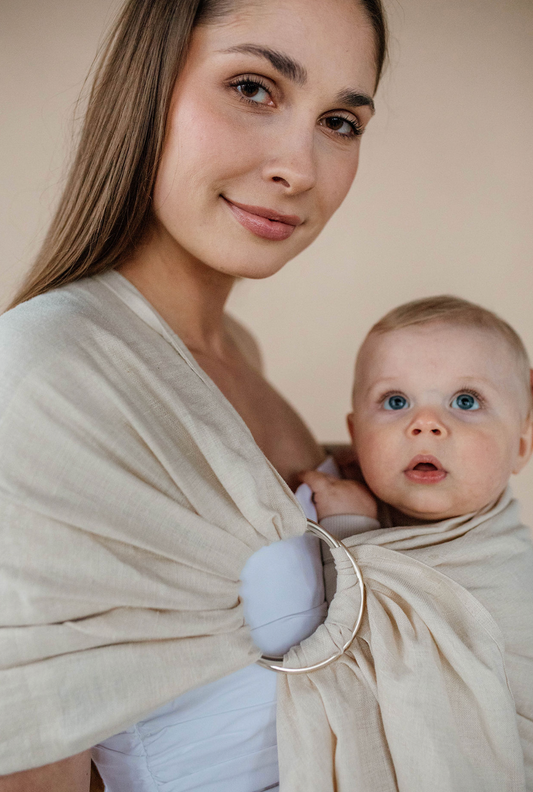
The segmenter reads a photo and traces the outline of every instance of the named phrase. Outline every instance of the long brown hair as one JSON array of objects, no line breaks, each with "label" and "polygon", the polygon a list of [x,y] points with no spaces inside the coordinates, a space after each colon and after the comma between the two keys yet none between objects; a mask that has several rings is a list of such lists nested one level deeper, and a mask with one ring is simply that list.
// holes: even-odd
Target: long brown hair
[{"label": "long brown hair", "polygon": [[[164,141],[169,105],[175,82],[185,59],[192,30],[199,23],[208,23],[229,13],[234,6],[234,0],[127,0],[104,46],[95,75],[78,149],[56,213],[35,263],[11,304],[10,308],[33,297],[82,278],[112,268],[125,259],[144,234],[150,217],[152,192]],[[381,0],[359,0],[369,16],[375,33],[376,45],[377,87],[387,54],[387,28]]]}]

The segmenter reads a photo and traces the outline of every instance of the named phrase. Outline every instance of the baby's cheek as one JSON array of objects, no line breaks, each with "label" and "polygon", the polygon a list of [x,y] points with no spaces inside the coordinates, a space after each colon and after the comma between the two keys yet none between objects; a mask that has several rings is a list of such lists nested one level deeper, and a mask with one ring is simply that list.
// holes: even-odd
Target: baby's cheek
[{"label": "baby's cheek", "polygon": [[469,450],[465,464],[480,477],[495,481],[502,478],[507,478],[511,460],[510,449],[506,447],[505,443],[500,443],[494,438],[485,438],[477,443]]},{"label": "baby's cheek", "polygon": [[380,435],[376,434],[372,436],[367,435],[362,438],[362,442],[357,451],[358,459],[366,484],[377,496],[383,499],[385,494],[393,485],[398,466],[398,455],[393,452],[392,443],[386,443]]},{"label": "baby's cheek", "polygon": [[500,494],[505,487],[510,477],[514,457],[512,445],[503,433],[476,437],[474,441],[464,445],[460,457],[459,473],[462,479],[462,486],[467,497],[474,502],[474,506],[469,505],[468,510],[484,506]]},{"label": "baby's cheek", "polygon": [[480,434],[470,439],[463,445],[461,456],[462,460],[462,466],[477,478],[484,478],[488,480],[499,480],[507,477],[511,466],[512,448],[504,432]]}]

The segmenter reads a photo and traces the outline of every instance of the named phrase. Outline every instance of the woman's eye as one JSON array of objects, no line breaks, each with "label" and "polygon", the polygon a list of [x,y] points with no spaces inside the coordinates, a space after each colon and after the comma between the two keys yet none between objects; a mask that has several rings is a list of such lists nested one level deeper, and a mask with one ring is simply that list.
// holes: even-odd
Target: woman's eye
[{"label": "woman's eye", "polygon": [[471,411],[480,409],[480,405],[477,399],[471,394],[466,393],[462,393],[455,397],[451,405],[452,408]]},{"label": "woman's eye", "polygon": [[242,80],[237,83],[233,83],[233,86],[243,99],[248,102],[256,104],[268,104],[271,98],[269,92],[265,86],[258,82],[250,80]]},{"label": "woman's eye", "polygon": [[348,138],[360,136],[362,134],[362,130],[355,121],[349,120],[341,116],[329,116],[322,118],[320,123],[327,128],[339,135],[339,136]]},{"label": "woman's eye", "polygon": [[398,395],[394,395],[389,397],[385,400],[383,405],[384,409],[389,410],[400,410],[404,409],[410,405],[407,400],[404,396]]}]

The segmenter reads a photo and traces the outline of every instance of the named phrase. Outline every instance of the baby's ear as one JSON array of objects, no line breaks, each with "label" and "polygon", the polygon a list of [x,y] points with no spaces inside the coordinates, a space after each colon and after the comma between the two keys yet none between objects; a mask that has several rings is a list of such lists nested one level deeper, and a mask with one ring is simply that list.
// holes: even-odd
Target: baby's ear
[{"label": "baby's ear", "polygon": [[347,425],[350,436],[352,440],[352,444],[354,444],[355,440],[354,435],[354,417],[353,412],[347,415]]},{"label": "baby's ear", "polygon": [[519,473],[525,466],[530,459],[533,449],[533,417],[531,413],[530,414],[524,423],[520,437],[519,450],[515,464],[512,472],[515,474]]}]

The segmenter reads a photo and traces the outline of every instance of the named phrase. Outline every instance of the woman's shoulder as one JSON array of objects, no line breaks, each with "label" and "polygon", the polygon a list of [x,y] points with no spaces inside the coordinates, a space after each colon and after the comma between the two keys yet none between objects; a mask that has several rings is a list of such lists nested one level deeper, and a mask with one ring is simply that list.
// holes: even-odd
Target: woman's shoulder
[{"label": "woman's shoulder", "polygon": [[3,380],[22,375],[27,376],[32,369],[45,365],[53,360],[62,360],[64,365],[68,365],[68,360],[87,344],[94,335],[104,311],[92,286],[87,279],[35,297],[19,305],[0,316],[0,376]]}]

